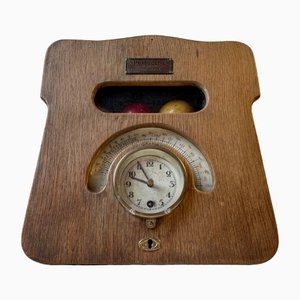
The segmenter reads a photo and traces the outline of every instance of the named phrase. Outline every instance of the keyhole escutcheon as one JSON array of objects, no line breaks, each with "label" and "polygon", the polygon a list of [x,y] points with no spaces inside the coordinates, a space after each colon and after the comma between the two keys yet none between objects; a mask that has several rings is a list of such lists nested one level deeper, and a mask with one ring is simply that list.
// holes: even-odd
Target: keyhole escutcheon
[{"label": "keyhole escutcheon", "polygon": [[138,245],[142,250],[147,251],[154,251],[160,249],[161,242],[160,241],[158,238],[154,238],[152,237],[150,238],[145,238],[141,239],[138,243]]}]

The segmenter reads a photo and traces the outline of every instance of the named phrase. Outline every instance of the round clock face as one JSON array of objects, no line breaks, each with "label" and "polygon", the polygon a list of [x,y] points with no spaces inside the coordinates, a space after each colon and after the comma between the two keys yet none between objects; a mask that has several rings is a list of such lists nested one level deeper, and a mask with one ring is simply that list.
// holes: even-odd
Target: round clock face
[{"label": "round clock face", "polygon": [[186,173],[185,169],[181,161],[172,154],[164,150],[148,148],[132,152],[122,158],[116,167],[114,174],[113,183],[115,193],[117,198],[124,207],[131,213],[138,216],[148,218],[157,218],[170,213],[180,203],[185,189]]}]

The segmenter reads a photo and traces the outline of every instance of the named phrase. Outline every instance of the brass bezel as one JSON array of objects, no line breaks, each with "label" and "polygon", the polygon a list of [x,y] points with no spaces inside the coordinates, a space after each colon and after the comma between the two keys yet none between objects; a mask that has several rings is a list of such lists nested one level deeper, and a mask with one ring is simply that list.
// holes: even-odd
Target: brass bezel
[{"label": "brass bezel", "polygon": [[[187,178],[187,171],[185,166],[181,159],[174,154],[170,151],[165,149],[166,148],[143,146],[145,147],[140,147],[128,153],[121,158],[118,162],[114,170],[113,179],[113,187],[114,193],[117,199],[122,206],[133,215],[143,218],[149,219],[153,219],[157,218],[162,217],[171,213],[181,202],[184,196],[186,190]],[[119,172],[126,168],[121,169],[122,165],[128,158],[136,153],[143,151],[143,150],[147,151],[148,150],[150,154],[145,153],[145,154],[138,156],[132,158],[127,164],[127,165],[136,158],[148,155],[159,157],[163,157],[155,154],[155,152],[160,151],[160,152],[165,153],[171,157],[177,162],[182,174],[183,178],[183,186],[182,191],[180,195],[173,205],[172,205],[165,210],[161,212],[150,214],[142,213],[135,210],[127,204],[125,200],[121,196],[119,192],[120,188],[117,183],[117,178],[119,178]]]}]

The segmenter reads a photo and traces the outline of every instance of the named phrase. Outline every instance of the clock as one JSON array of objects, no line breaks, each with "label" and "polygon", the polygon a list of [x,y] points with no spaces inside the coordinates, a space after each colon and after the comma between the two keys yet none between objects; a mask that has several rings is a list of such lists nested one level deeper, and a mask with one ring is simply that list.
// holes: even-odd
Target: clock
[{"label": "clock", "polygon": [[131,152],[120,160],[114,172],[113,185],[116,197],[120,202],[131,214],[145,218],[158,218],[170,213],[178,206],[184,194],[186,179],[186,172],[182,163],[179,159],[164,150],[149,148],[145,148]]}]

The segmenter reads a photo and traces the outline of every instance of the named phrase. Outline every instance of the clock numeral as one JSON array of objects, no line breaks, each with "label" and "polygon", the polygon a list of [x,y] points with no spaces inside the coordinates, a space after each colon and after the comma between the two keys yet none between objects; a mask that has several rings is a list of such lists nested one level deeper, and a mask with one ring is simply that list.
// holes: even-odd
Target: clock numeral
[{"label": "clock numeral", "polygon": [[152,161],[147,161],[146,163],[146,167],[153,167],[154,166],[154,162]]},{"label": "clock numeral", "polygon": [[141,170],[141,168],[142,168],[140,164],[137,164],[137,170]]},{"label": "clock numeral", "polygon": [[131,182],[130,181],[126,181],[125,185],[128,187],[132,186],[131,185]]},{"label": "clock numeral", "polygon": [[175,181],[170,181],[169,187],[175,187],[176,184]]},{"label": "clock numeral", "polygon": [[142,199],[137,199],[137,205],[139,206],[141,203]]},{"label": "clock numeral", "polygon": [[163,199],[160,199],[159,202],[161,206],[164,206],[164,202]]},{"label": "clock numeral", "polygon": [[171,174],[172,172],[168,170],[167,172],[166,170],[166,173],[167,177],[171,177]]},{"label": "clock numeral", "polygon": [[167,195],[169,199],[170,197],[171,199],[171,193],[169,191]]},{"label": "clock numeral", "polygon": [[129,171],[128,174],[129,177],[134,178],[136,176],[136,172],[134,171]]},{"label": "clock numeral", "polygon": [[134,196],[134,194],[131,190],[128,194],[129,199],[130,198],[133,198]]},{"label": "clock numeral", "polygon": [[162,164],[160,164],[159,167],[160,170],[162,170]]}]

